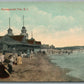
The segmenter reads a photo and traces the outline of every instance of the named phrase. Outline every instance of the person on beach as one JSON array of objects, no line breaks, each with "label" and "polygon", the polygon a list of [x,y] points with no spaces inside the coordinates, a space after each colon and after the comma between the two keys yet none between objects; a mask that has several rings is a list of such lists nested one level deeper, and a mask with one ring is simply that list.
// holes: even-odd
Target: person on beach
[{"label": "person on beach", "polygon": [[17,54],[14,53],[13,56],[13,61],[14,59],[13,64],[16,65],[17,64],[16,57],[17,59]]},{"label": "person on beach", "polygon": [[13,69],[12,67],[12,64],[9,59],[5,59],[4,62],[5,63],[7,63],[7,69],[10,74],[15,71]]},{"label": "person on beach", "polygon": [[21,53],[21,57],[23,58],[23,54],[24,55],[22,51]]},{"label": "person on beach", "polygon": [[11,73],[15,71],[13,69],[14,59],[12,55],[11,56],[10,54],[9,59],[10,63],[8,64],[9,70],[7,70]]},{"label": "person on beach", "polygon": [[32,50],[30,54],[30,59],[34,56],[34,52]]},{"label": "person on beach", "polygon": [[24,51],[23,56],[23,57],[27,57],[27,55]]},{"label": "person on beach", "polygon": [[18,64],[22,64],[22,58],[19,54],[17,58],[16,61],[17,59],[17,64],[20,65]]},{"label": "person on beach", "polygon": [[0,61],[0,78],[3,78],[1,79],[10,77],[10,74],[5,66],[5,64],[2,64]]},{"label": "person on beach", "polygon": [[22,51],[21,56],[22,58],[27,56],[27,55],[24,51],[24,54]]},{"label": "person on beach", "polygon": [[30,57],[30,50],[27,50],[27,57]]},{"label": "person on beach", "polygon": [[0,54],[0,62],[2,62],[3,64],[4,60],[4,54]]},{"label": "person on beach", "polygon": [[8,58],[10,61],[10,65],[13,66],[14,60],[12,55],[11,54]]}]

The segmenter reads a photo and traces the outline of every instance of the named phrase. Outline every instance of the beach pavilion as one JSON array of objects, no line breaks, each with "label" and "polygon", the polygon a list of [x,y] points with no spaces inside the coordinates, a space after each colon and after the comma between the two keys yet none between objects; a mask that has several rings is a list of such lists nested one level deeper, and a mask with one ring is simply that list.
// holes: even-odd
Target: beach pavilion
[{"label": "beach pavilion", "polygon": [[4,36],[0,36],[0,51],[3,52],[1,51],[6,52],[20,52],[18,51],[23,52],[32,51],[30,50],[34,51],[36,49],[40,49],[41,47],[41,42],[40,41],[36,41],[32,36],[31,39],[28,39],[28,35],[25,25],[24,27],[24,23],[23,22],[23,26],[21,30],[21,34],[19,35],[15,35],[14,36],[13,31],[10,27],[10,17],[9,20],[9,26],[8,33],[5,35]]}]

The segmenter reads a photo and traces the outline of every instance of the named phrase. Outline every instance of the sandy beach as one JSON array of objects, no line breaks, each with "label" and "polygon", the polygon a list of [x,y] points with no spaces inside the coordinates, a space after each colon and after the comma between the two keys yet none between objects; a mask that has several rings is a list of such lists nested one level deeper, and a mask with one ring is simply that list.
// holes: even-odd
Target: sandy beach
[{"label": "sandy beach", "polygon": [[74,78],[66,75],[66,73],[70,71],[71,70],[65,69],[63,69],[58,66],[55,65],[51,63],[50,62],[49,57],[48,59],[47,55],[39,55],[41,54],[34,56],[30,59],[28,58],[23,58],[23,64],[21,65],[14,65],[13,67],[14,71],[10,76],[9,78],[4,79],[0,79],[0,81],[5,81],[6,83],[6,81],[10,82],[8,81],[15,82],[22,82],[20,81],[25,82],[33,82],[31,81],[36,82],[68,82],[77,81],[81,81],[80,79]]}]

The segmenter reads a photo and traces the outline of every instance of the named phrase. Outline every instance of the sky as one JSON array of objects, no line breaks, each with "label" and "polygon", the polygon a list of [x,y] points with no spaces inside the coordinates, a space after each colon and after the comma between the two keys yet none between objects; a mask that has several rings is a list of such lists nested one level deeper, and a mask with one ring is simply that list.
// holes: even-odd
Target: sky
[{"label": "sky", "polygon": [[[74,46],[84,46],[84,38],[83,40],[84,32],[84,2],[27,2],[23,1],[25,2],[0,2],[0,34],[1,36],[7,34],[7,31],[9,27],[9,16],[10,18],[10,25],[12,30],[13,28],[13,33],[16,35],[21,33],[21,31],[23,24],[23,14],[24,16],[24,24],[27,30],[27,32],[29,35],[29,40],[31,37],[31,32],[33,32],[33,36],[35,39],[35,40],[43,42],[41,43],[43,44],[47,44],[52,45],[52,44],[56,46],[57,47]],[[1,10],[4,9],[15,9],[17,10],[12,10],[6,11],[8,10]],[[24,9],[25,7],[25,11]],[[20,10],[21,9],[23,10]]]},{"label": "sky", "polygon": [[31,1],[29,2],[33,1],[35,2],[38,1],[71,1],[69,2],[78,1],[84,1],[84,0],[0,0],[1,1]]}]

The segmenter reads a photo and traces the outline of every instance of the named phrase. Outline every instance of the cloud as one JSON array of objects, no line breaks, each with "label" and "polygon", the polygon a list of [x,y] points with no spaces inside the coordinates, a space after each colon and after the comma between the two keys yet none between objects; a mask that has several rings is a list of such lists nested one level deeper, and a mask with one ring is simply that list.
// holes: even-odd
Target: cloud
[{"label": "cloud", "polygon": [[27,7],[29,8],[29,11],[25,13],[27,14],[24,16],[28,18],[25,18],[25,24],[39,25],[47,25],[51,22],[50,21],[51,14],[44,11],[40,10],[36,7],[34,6]]},{"label": "cloud", "polygon": [[0,31],[0,36],[4,36],[7,32],[5,29],[4,31]]},{"label": "cloud", "polygon": [[[24,14],[25,18],[25,26],[29,35],[29,38],[31,38],[31,32],[32,30],[34,35],[33,35],[35,39],[39,41],[39,40],[42,41],[43,44],[51,44],[49,45],[53,44],[58,47],[65,46],[79,45],[83,45],[84,44],[84,40],[82,39],[84,35],[83,33],[84,29],[83,30],[84,26],[83,28],[84,25],[80,23],[84,22],[82,21],[84,20],[81,20],[83,18],[83,14],[84,12],[80,11],[80,12],[78,15],[77,11],[72,15],[66,15],[66,11],[64,14],[57,15],[53,15],[52,11],[51,13],[43,10],[39,9],[39,7],[33,6],[32,5],[28,7],[29,9],[29,11],[23,12],[2,12],[1,16],[0,16],[2,19],[2,23],[0,27],[2,28],[0,32],[0,35],[3,35],[7,33],[8,25],[8,19],[10,15],[11,17],[11,28],[13,29],[13,33],[16,34],[20,34],[21,29],[23,25],[22,24],[23,20],[22,22],[22,17]],[[76,17],[75,15],[77,12],[77,16],[81,13],[83,13],[78,17]],[[4,18],[1,17],[4,16]],[[6,15],[7,13],[7,17]],[[80,16],[81,18],[80,20]],[[5,29],[7,30],[4,30]]]},{"label": "cloud", "polygon": [[48,29],[52,31],[50,32],[63,30],[68,30],[69,28],[74,27],[76,23],[76,19],[72,16],[58,15],[53,16],[53,14],[51,13],[46,12],[42,10],[41,10],[38,8],[34,6],[30,6],[29,9],[29,11],[25,13],[28,13],[24,16],[26,17],[25,20],[25,24],[33,25],[38,26],[42,25],[45,26],[47,27],[45,28],[49,28]]},{"label": "cloud", "polygon": [[22,31],[14,26],[12,27],[11,27],[13,31],[13,34],[16,35],[20,35],[21,32]]},{"label": "cloud", "polygon": [[0,25],[2,23],[1,19],[0,21]]},{"label": "cloud", "polygon": [[80,45],[84,45],[84,40],[83,39],[84,33],[83,32],[83,28],[79,27],[81,28],[76,27],[72,29],[72,28],[66,31],[57,31],[54,33],[45,33],[49,30],[45,29],[45,27],[41,26],[37,27],[38,29],[38,31],[34,30],[36,29],[33,30],[34,34],[34,38],[37,40],[41,40],[44,45],[45,43],[48,44],[52,45],[53,44],[57,47],[71,46],[76,45],[74,46]]}]

